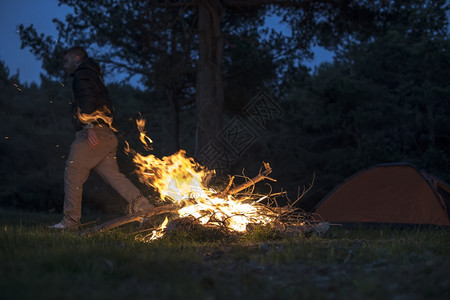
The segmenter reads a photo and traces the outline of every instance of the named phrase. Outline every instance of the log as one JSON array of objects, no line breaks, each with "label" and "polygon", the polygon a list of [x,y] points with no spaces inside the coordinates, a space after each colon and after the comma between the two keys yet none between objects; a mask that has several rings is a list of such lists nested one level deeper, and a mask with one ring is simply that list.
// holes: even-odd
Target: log
[{"label": "log", "polygon": [[173,212],[177,211],[183,207],[183,205],[176,203],[157,207],[155,207],[148,211],[124,216],[116,218],[96,226],[85,230],[81,233],[82,235],[91,233],[100,232],[121,226],[129,223],[136,222],[142,222],[146,218],[161,214]]}]

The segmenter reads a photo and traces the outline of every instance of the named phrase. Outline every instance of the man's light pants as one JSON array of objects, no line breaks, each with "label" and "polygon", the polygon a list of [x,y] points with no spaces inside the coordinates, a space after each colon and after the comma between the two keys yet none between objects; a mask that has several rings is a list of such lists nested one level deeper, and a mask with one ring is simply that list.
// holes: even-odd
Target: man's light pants
[{"label": "man's light pants", "polygon": [[64,204],[64,212],[62,224],[67,227],[79,226],[80,222],[82,207],[82,201],[83,185],[86,181],[92,169],[96,171],[104,181],[108,183],[130,204],[142,195],[135,185],[120,172],[118,166],[116,159],[116,151],[118,143],[117,138],[111,129],[105,125],[101,127],[96,126],[94,129],[99,140],[98,144],[95,148],[91,148],[88,144],[86,130],[81,130],[76,133],[74,142],[72,143],[64,174],[64,189],[65,193]]}]

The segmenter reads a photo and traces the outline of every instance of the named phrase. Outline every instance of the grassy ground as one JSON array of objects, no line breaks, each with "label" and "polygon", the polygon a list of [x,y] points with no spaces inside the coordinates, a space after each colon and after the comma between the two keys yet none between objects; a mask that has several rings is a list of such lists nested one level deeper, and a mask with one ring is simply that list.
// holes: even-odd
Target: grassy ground
[{"label": "grassy ground", "polygon": [[152,243],[145,243],[135,240],[135,225],[130,225],[105,233],[88,236],[79,236],[76,232],[48,230],[45,226],[59,220],[61,215],[0,211],[0,299],[239,299],[450,299],[450,230],[441,228],[391,228],[387,226],[375,228],[353,228],[333,227],[323,236],[301,234],[287,238],[269,230],[260,229],[243,236],[230,236],[202,233],[177,233]]}]

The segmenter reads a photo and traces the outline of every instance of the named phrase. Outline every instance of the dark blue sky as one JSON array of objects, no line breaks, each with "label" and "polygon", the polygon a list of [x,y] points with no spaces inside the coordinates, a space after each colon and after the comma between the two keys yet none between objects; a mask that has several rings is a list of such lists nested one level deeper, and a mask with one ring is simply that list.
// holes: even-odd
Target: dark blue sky
[{"label": "dark blue sky", "polygon": [[[72,12],[72,9],[66,6],[58,6],[58,0],[1,0],[0,7],[0,60],[6,63],[11,75],[19,72],[19,78],[22,83],[40,82],[39,74],[44,71],[41,68],[41,63],[30,53],[28,48],[20,49],[20,39],[17,30],[18,25],[22,24],[26,26],[33,24],[38,33],[43,33],[47,35],[57,36],[57,32],[55,26],[52,22],[53,17],[64,21],[65,15]],[[313,67],[324,61],[330,61],[332,58],[332,53],[318,48],[315,51],[315,59],[306,65]],[[107,82],[113,80],[112,78],[106,78]],[[276,26],[276,21],[273,22]]]},{"label": "dark blue sky", "polygon": [[39,33],[41,32],[47,35],[57,35],[57,31],[51,20],[56,17],[61,19],[72,10],[66,7],[58,7],[58,0],[2,0],[0,6],[0,42],[1,40],[0,60],[5,62],[10,71],[10,74],[14,74],[19,71],[21,82],[40,82],[39,74],[43,72],[41,68],[41,62],[37,60],[29,51],[29,49],[20,49],[20,38],[17,32],[18,25],[23,24],[26,26],[33,24]]}]

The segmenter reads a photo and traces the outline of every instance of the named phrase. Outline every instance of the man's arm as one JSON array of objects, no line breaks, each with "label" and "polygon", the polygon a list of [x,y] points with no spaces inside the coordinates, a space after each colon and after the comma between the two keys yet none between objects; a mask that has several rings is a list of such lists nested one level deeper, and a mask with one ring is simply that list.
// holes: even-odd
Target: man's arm
[{"label": "man's arm", "polygon": [[87,114],[91,114],[95,112],[98,108],[99,87],[97,87],[94,80],[88,76],[77,76],[76,80],[74,81],[75,87],[74,91],[74,95],[77,100],[80,111],[80,113]]}]

